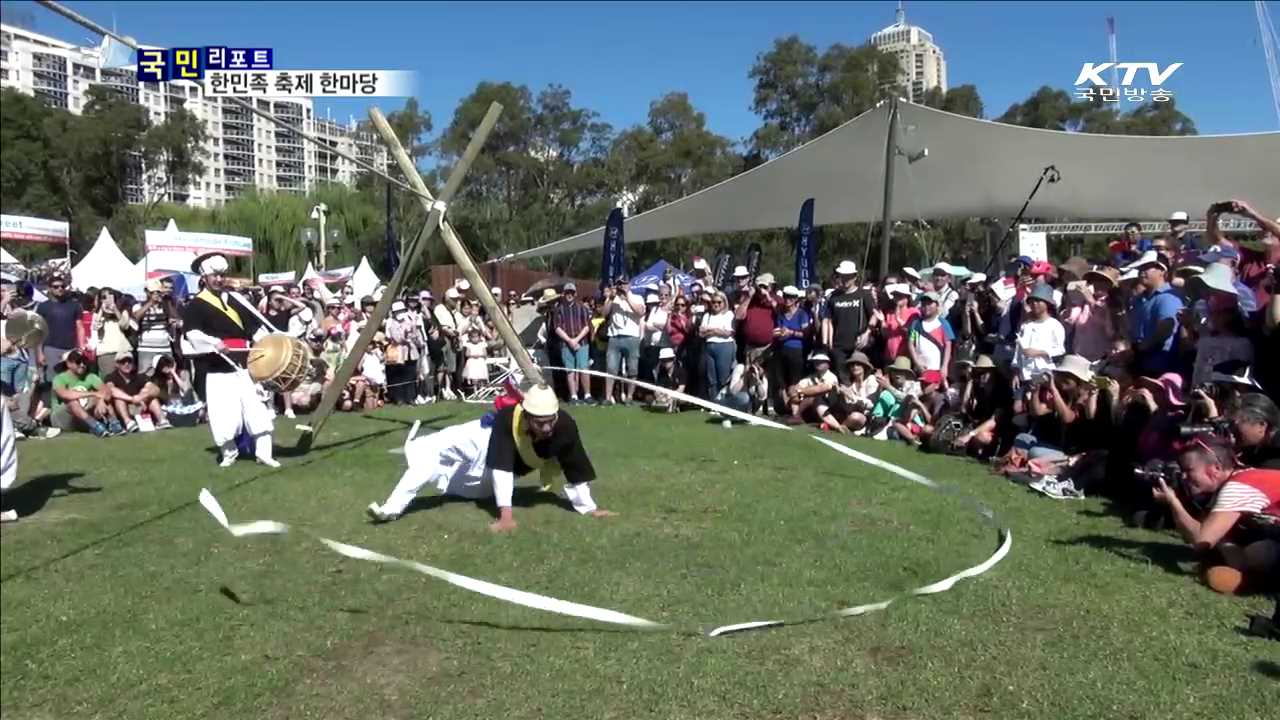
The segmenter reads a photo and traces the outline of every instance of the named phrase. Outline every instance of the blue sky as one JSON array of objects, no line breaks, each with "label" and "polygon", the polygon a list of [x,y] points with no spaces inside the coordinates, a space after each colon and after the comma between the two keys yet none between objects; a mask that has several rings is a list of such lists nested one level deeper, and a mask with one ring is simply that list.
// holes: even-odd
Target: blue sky
[{"label": "blue sky", "polygon": [[[555,3],[199,2],[165,3],[100,1],[67,3],[81,13],[146,43],[161,46],[273,46],[277,68],[405,69],[418,71],[418,99],[432,114],[438,130],[449,122],[457,102],[483,80],[513,81],[536,90],[555,82],[570,88],[576,104],[594,109],[617,128],[644,121],[650,101],[669,91],[686,90],[713,130],[736,140],[748,137],[760,122],[750,109],[753,88],[746,74],[758,54],[767,50],[775,38],[793,33],[821,49],[837,41],[855,45],[894,20],[895,2],[836,3],[778,2],[742,3]],[[1002,2],[998,3],[908,2],[907,20],[932,32],[947,57],[950,84],[975,83],[992,118],[1043,84],[1069,89],[1084,61],[1107,61],[1106,15],[1117,17],[1119,60],[1186,63],[1166,85],[1203,134],[1278,130],[1252,2]],[[93,41],[88,32],[29,3],[17,3],[32,10],[37,31],[76,43]],[[352,100],[333,104],[333,117],[363,116],[364,102]],[[388,97],[381,104],[389,110],[401,103]]]}]

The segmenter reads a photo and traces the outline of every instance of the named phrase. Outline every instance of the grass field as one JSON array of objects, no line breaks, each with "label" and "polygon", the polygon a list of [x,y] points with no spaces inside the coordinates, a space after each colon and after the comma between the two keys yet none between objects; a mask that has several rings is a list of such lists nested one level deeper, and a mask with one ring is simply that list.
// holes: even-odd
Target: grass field
[{"label": "grass field", "polygon": [[57,718],[978,718],[1275,718],[1280,702],[1280,645],[1241,635],[1245,614],[1269,608],[1265,600],[1218,597],[1193,581],[1190,559],[1172,535],[1127,528],[1098,501],[1059,503],[995,479],[970,462],[922,455],[887,443],[856,442],[854,446],[929,476],[990,505],[1013,532],[1013,552],[991,572],[937,596],[907,601],[868,616],[710,639],[689,634],[629,631],[506,605],[410,572],[338,557],[303,536],[233,539],[194,502],[200,487],[210,487],[234,522],[270,518],[385,553],[535,592],[695,627],[810,613],[877,600],[981,562],[997,541],[962,495],[932,492],[841,456],[796,432],[713,425],[698,413],[666,418],[632,410],[588,408],[575,412],[601,477],[594,495],[620,516],[603,521],[577,517],[532,493],[521,493],[516,535],[492,536],[484,507],[432,501],[389,526],[369,525],[361,508],[385,495],[403,468],[398,449],[414,416],[437,427],[476,416],[478,408],[457,405],[334,418],[312,452],[273,472],[247,461],[226,472],[215,468],[206,427],[102,441],[79,437],[20,444],[22,489],[9,502],[33,514],[0,534],[0,704],[5,720]]}]

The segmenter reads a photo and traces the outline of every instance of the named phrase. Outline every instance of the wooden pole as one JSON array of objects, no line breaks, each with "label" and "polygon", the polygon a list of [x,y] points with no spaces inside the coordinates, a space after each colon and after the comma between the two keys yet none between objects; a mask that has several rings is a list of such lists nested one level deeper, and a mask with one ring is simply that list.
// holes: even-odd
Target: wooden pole
[{"label": "wooden pole", "polygon": [[[541,371],[531,358],[511,323],[490,291],[490,283],[481,274],[448,219],[444,217],[440,220],[441,235],[453,259],[466,279],[517,363],[526,377],[536,383],[543,383],[543,377]],[[369,116],[397,164],[409,183],[418,192],[417,196],[424,209],[430,210],[434,205],[430,193],[412,160],[404,149],[382,112],[376,107],[370,107]]]},{"label": "wooden pole", "polygon": [[[357,369],[374,334],[380,330],[392,304],[399,295],[406,280],[434,232],[441,224],[444,208],[457,192],[488,135],[496,124],[503,107],[493,102],[441,191],[438,201],[431,203],[427,221],[402,258],[400,266],[394,274],[344,362],[323,395],[319,405],[311,417],[310,425],[306,427],[298,442],[298,448],[305,450],[309,448],[336,406],[338,398]],[[402,149],[397,140],[394,147]],[[416,170],[411,177],[418,177]]]}]

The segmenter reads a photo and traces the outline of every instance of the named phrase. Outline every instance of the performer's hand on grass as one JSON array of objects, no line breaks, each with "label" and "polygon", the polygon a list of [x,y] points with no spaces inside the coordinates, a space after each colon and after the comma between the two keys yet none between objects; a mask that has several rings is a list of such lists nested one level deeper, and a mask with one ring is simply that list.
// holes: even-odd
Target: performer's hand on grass
[{"label": "performer's hand on grass", "polygon": [[605,518],[617,516],[617,513],[606,509],[597,509],[588,513],[591,517],[598,518]]},{"label": "performer's hand on grass", "polygon": [[500,515],[498,520],[496,520],[489,525],[489,529],[493,532],[497,533],[514,531],[517,527],[517,523],[514,519],[512,509],[508,507],[500,508]]}]

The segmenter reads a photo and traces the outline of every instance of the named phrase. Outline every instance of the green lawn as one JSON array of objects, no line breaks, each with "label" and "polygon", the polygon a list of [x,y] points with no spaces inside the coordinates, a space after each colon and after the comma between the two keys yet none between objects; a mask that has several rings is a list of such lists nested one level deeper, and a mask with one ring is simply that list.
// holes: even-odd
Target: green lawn
[{"label": "green lawn", "polygon": [[[398,449],[414,416],[437,425],[474,417],[477,407],[455,405],[334,418],[313,451],[272,472],[248,462],[219,472],[205,427],[102,441],[81,437],[21,443],[20,482],[35,479],[15,500],[35,513],[0,533],[0,704],[5,720],[41,718],[855,718],[1275,718],[1280,702],[1280,644],[1242,636],[1245,614],[1268,609],[1266,600],[1219,597],[1193,581],[1189,559],[1171,535],[1127,528],[1099,502],[1058,503],[988,476],[976,465],[865,440],[854,446],[929,476],[963,493],[935,493],[837,454],[797,432],[738,427],[726,431],[695,412],[672,418],[626,409],[585,409],[575,412],[600,475],[596,499],[621,515],[608,521],[581,518],[526,493],[515,536],[491,536],[485,508],[446,502],[383,526],[368,525],[361,509],[384,496],[403,469]],[[285,537],[233,539],[194,502],[200,487],[210,487],[234,522],[271,518],[367,548],[519,588],[696,628],[817,612],[884,598],[980,562],[995,548],[995,532],[980,522],[970,497],[988,504],[1013,532],[1013,552],[991,572],[937,596],[906,601],[868,616],[709,639],[688,633],[628,631],[500,603],[408,571],[341,558],[298,533]]]}]

